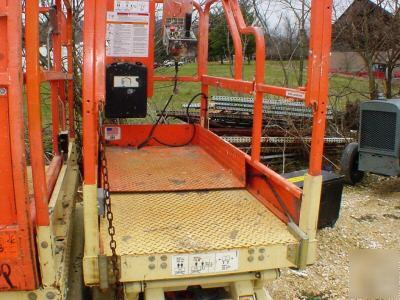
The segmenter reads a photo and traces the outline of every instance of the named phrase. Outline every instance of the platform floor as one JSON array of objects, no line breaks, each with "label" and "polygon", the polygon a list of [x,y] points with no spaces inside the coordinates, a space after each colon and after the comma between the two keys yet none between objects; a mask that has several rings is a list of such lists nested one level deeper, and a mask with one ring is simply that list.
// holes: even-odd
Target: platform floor
[{"label": "platform floor", "polygon": [[[114,219],[118,255],[140,255],[170,253],[182,253],[221,250],[250,247],[297,243],[295,238],[288,231],[287,226],[267,209],[246,190],[227,190],[196,192],[139,193],[124,193],[112,194],[112,208]],[[107,231],[107,222],[106,218],[101,218],[101,240],[106,255],[111,255],[108,245],[110,240]]]},{"label": "platform floor", "polygon": [[200,147],[196,146],[187,146],[185,147],[146,147],[139,150],[134,148],[122,147],[107,147],[106,153],[108,161],[110,184],[110,188],[112,192],[130,192],[177,191],[243,188],[244,184],[234,176],[231,171],[220,164],[216,160]]}]

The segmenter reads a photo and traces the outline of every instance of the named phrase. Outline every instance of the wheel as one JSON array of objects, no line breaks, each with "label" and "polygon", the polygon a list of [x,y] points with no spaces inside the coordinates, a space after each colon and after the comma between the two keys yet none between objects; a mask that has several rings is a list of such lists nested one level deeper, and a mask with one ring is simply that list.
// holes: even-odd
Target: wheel
[{"label": "wheel", "polygon": [[349,143],[343,151],[340,163],[341,165],[341,172],[343,176],[344,174],[344,179],[345,183],[352,185],[356,184],[362,180],[364,176],[364,172],[358,169],[359,156],[358,147],[358,143]]}]

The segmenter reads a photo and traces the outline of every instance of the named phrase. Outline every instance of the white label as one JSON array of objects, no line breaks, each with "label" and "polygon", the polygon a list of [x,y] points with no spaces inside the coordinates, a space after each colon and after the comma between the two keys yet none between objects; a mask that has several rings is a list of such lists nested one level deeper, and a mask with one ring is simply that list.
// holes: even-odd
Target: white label
[{"label": "white label", "polygon": [[121,138],[121,128],[119,127],[114,126],[112,127],[105,127],[105,139],[108,141],[113,141],[120,140]]},{"label": "white label", "polygon": [[227,251],[223,252],[213,253],[208,253],[186,254],[176,255],[172,257],[172,275],[191,275],[212,273],[229,272],[237,270],[239,267],[239,255],[238,251]]},{"label": "white label", "polygon": [[216,253],[216,261],[215,272],[225,272],[230,271],[237,270],[239,266],[238,263],[238,251],[228,251],[230,252],[226,252]]},{"label": "white label", "polygon": [[147,15],[130,14],[130,13],[127,14],[115,12],[107,12],[107,21],[110,22],[122,22],[129,23],[129,22],[136,23],[148,23],[149,21],[149,16]]},{"label": "white label", "polygon": [[145,14],[149,13],[149,1],[129,0],[115,0],[114,7],[114,11],[118,12],[127,13],[134,13]]},{"label": "white label", "polygon": [[305,99],[305,93],[303,92],[290,91],[286,91],[286,97],[293,98],[301,99]]},{"label": "white label", "polygon": [[211,254],[197,254],[189,255],[189,274],[195,275],[196,274],[204,274],[208,273],[215,272],[215,254],[209,253]]},{"label": "white label", "polygon": [[136,76],[114,76],[114,87],[119,88],[132,88],[139,87],[139,82],[136,80],[140,77]]},{"label": "white label", "polygon": [[106,56],[114,57],[148,57],[149,32],[148,24],[111,24],[107,24]]}]

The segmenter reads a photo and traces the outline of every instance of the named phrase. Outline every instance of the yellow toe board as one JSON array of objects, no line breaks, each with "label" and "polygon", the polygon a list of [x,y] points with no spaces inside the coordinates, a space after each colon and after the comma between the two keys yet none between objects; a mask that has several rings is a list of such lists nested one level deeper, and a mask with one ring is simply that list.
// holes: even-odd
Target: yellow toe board
[{"label": "yellow toe board", "polygon": [[[286,225],[261,204],[247,190],[219,190],[204,192],[184,192],[112,194],[112,208],[116,233],[117,251],[118,255],[138,255],[214,251],[239,248],[296,243],[296,239],[288,232]],[[101,218],[101,239],[105,254],[110,255],[109,245],[109,237],[107,231],[107,222],[106,218]]]}]

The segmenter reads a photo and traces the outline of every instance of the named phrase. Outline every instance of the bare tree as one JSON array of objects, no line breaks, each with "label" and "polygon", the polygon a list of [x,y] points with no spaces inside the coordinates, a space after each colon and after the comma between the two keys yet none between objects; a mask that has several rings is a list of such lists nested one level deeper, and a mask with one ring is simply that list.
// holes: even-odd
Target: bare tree
[{"label": "bare tree", "polygon": [[310,0],[279,0],[283,8],[290,10],[291,14],[295,18],[297,27],[298,52],[298,56],[299,68],[297,77],[298,85],[301,86],[303,85],[303,81],[305,66],[305,61],[307,58],[307,47],[308,49],[307,40],[308,39],[307,34],[306,25],[310,11]]},{"label": "bare tree", "polygon": [[[284,74],[284,85],[289,85],[289,72],[296,73],[296,85],[301,86],[304,84],[304,75],[308,49],[307,25],[309,20],[310,5],[309,0],[281,0],[277,1],[253,0],[253,5],[255,9],[255,14],[259,23],[264,29],[268,38],[267,40],[273,48],[269,50],[270,55],[274,53],[274,58],[278,58]],[[271,19],[277,20],[272,27]]]},{"label": "bare tree", "polygon": [[343,51],[354,51],[358,53],[364,61],[368,76],[369,86],[369,95],[372,100],[378,96],[378,89],[373,67],[377,64],[385,64],[386,71],[385,82],[385,91],[388,98],[392,98],[392,78],[394,70],[400,57],[400,28],[398,2],[400,0],[379,0],[376,4],[368,0],[356,0],[350,7],[336,22],[333,29],[333,34],[336,48]]}]

